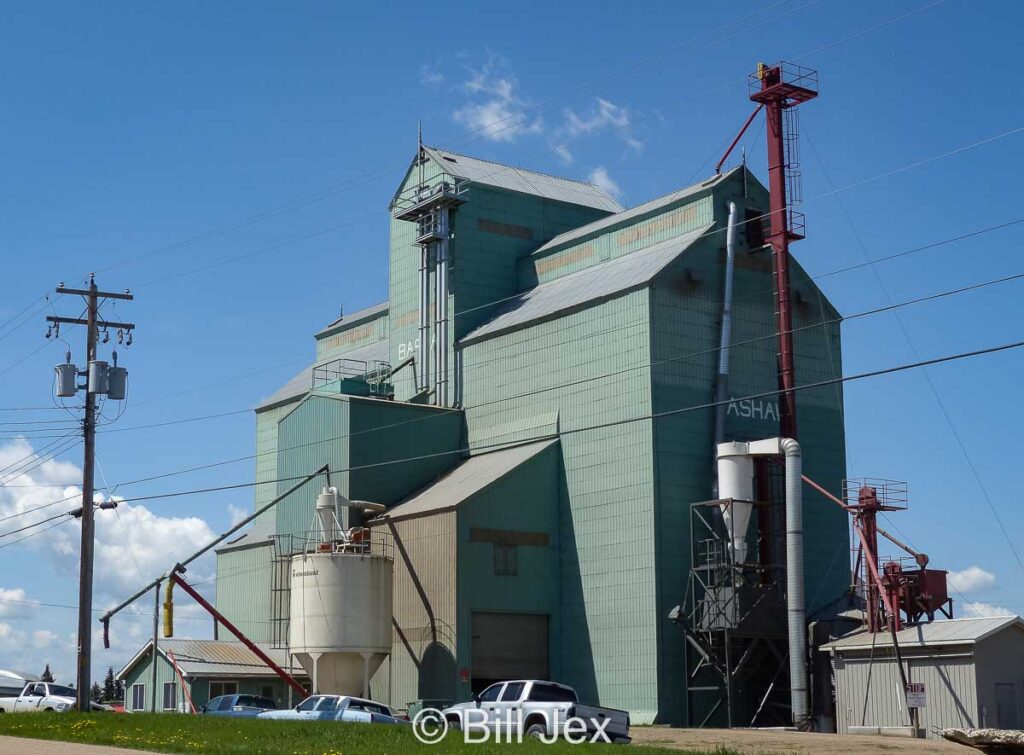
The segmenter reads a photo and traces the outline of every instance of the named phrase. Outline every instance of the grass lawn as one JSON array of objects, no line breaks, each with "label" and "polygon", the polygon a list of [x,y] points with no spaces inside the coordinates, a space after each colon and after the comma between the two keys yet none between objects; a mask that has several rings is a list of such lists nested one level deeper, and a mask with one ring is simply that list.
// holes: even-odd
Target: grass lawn
[{"label": "grass lawn", "polygon": [[[464,744],[458,734],[451,733],[443,742],[432,746],[422,745],[414,737],[410,727],[404,726],[274,721],[163,714],[66,714],[26,713],[0,715],[0,735],[107,745],[169,753],[255,753],[276,755],[346,753],[389,754],[418,751],[441,754],[456,753],[488,753],[516,751],[558,754],[600,752],[610,755],[609,745],[573,745],[563,742],[547,745],[534,741],[525,741],[521,744]],[[646,755],[665,754],[680,755],[680,751],[645,747],[635,748]]]}]

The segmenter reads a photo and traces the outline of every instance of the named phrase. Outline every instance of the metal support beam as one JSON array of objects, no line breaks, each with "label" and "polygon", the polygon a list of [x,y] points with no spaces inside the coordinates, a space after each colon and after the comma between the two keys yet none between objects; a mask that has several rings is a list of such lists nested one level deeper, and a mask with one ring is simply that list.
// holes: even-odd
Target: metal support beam
[{"label": "metal support beam", "polygon": [[288,685],[291,689],[304,697],[306,693],[304,689],[296,680],[279,666],[261,649],[212,606],[208,601],[181,577],[179,572],[185,571],[183,566],[179,565],[171,572],[170,579],[187,593],[241,642]]}]

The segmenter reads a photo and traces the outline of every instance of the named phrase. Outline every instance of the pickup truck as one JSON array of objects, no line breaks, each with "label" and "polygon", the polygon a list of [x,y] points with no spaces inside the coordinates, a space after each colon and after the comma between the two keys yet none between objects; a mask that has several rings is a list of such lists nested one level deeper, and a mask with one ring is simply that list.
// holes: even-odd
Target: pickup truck
[{"label": "pickup truck", "polygon": [[629,735],[629,714],[625,711],[580,704],[575,691],[571,687],[553,682],[538,680],[516,680],[493,684],[474,697],[473,701],[454,705],[441,711],[449,726],[466,729],[481,728],[506,741],[513,737],[525,735],[552,740],[561,737],[577,742],[585,741],[627,743],[631,741]]},{"label": "pickup truck", "polygon": [[66,712],[74,707],[76,700],[76,689],[56,684],[41,682],[33,682],[27,684],[20,694],[14,697],[0,697],[0,713],[13,712]]}]

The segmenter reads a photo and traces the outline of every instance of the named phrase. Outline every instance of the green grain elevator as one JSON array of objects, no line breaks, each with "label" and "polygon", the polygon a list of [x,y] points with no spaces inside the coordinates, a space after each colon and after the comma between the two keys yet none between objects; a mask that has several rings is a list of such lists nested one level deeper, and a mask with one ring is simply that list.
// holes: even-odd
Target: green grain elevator
[{"label": "green grain elevator", "polygon": [[[495,679],[548,678],[574,686],[583,700],[628,710],[634,723],[691,724],[683,635],[668,613],[684,602],[690,564],[690,505],[714,497],[713,399],[721,321],[726,219],[730,200],[754,218],[767,208],[767,191],[744,166],[627,210],[596,186],[422,146],[392,198],[385,303],[341,317],[316,333],[316,360],[256,409],[256,503],[264,504],[325,463],[340,494],[387,505],[386,514],[366,523],[394,541],[394,634],[391,655],[370,681],[373,697],[401,708],[465,700]],[[217,607],[255,640],[288,646],[286,554],[309,524],[322,480],[315,480],[271,509],[245,535],[218,550]],[[777,377],[770,259],[757,223],[745,223],[736,254],[731,389],[725,435],[736,440],[778,436]],[[824,380],[841,375],[839,315],[794,261],[795,345],[800,382]],[[809,614],[840,596],[849,584],[844,568],[827,568],[849,546],[845,513],[808,492],[804,504],[807,609]],[[846,473],[841,389],[834,386],[798,392],[806,474],[836,490]]]}]

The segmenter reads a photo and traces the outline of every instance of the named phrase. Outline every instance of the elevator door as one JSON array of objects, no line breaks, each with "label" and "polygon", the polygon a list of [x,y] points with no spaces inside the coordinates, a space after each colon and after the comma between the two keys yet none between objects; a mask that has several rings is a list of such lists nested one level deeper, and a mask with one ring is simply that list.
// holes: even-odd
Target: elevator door
[{"label": "elevator door", "polygon": [[472,616],[472,689],[475,694],[493,683],[511,679],[547,679],[549,674],[548,615],[474,612]]}]

